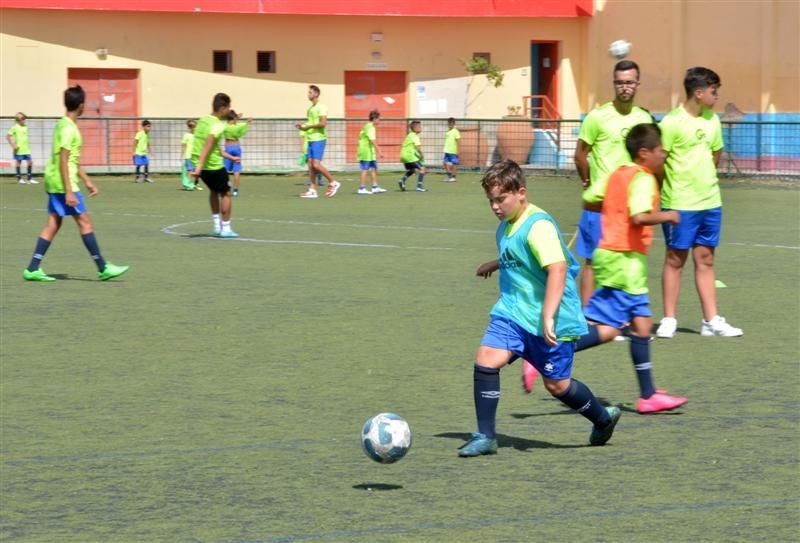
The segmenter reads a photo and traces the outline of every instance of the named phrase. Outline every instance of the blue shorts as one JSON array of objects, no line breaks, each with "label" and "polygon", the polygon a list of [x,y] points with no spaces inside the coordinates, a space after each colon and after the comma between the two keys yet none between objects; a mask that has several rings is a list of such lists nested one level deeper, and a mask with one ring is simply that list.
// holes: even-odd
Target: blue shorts
[{"label": "blue shorts", "polygon": [[31,161],[31,155],[29,154],[14,154],[14,160],[17,161],[23,161],[21,160]]},{"label": "blue shorts", "polygon": [[449,164],[458,165],[459,163],[459,158],[457,154],[445,153],[444,154],[443,162],[446,164],[449,163]]},{"label": "blue shorts", "polygon": [[680,221],[679,225],[662,224],[665,241],[668,248],[678,250],[687,250],[698,245],[710,247],[718,247],[720,239],[722,216],[722,207],[712,208],[712,209],[697,211],[684,211],[678,210]]},{"label": "blue shorts", "polygon": [[78,203],[74,208],[66,204],[66,195],[62,193],[48,193],[48,213],[53,213],[61,217],[72,215],[79,215],[84,213],[87,211],[84,200],[80,192],[73,192],[78,199]]},{"label": "blue shorts", "polygon": [[360,170],[365,171],[372,169],[378,170],[378,166],[377,161],[373,160],[369,161],[364,160],[360,160],[359,162]]},{"label": "blue shorts", "polygon": [[530,333],[514,322],[502,317],[492,316],[486,332],[480,344],[484,346],[511,351],[515,356],[531,362],[534,366],[544,377],[554,380],[566,379],[570,377],[576,342],[560,342],[555,346],[548,345],[542,337]]},{"label": "blue shorts", "polygon": [[326,140],[321,140],[319,141],[309,141],[308,144],[307,155],[309,160],[322,160],[323,158],[326,145]]},{"label": "blue shorts", "polygon": [[649,294],[634,295],[619,289],[602,286],[592,294],[584,310],[584,315],[587,320],[621,329],[636,317],[652,317],[649,307]]},{"label": "blue shorts", "polygon": [[190,159],[184,159],[183,164],[187,172],[191,172],[194,171],[195,167],[191,161]]},{"label": "blue shorts", "polygon": [[[242,168],[241,161],[237,162],[227,158],[223,159],[224,164],[224,168],[230,173],[242,172]],[[242,154],[241,152],[241,148],[239,144],[231,144],[225,146],[226,153],[232,156],[236,157],[241,158]]]},{"label": "blue shorts", "polygon": [[579,220],[578,230],[575,248],[575,252],[580,256],[586,259],[591,259],[594,251],[598,245],[602,235],[602,212],[594,211],[584,209]]},{"label": "blue shorts", "polygon": [[136,166],[145,166],[149,165],[149,160],[147,155],[133,155],[133,164]]}]

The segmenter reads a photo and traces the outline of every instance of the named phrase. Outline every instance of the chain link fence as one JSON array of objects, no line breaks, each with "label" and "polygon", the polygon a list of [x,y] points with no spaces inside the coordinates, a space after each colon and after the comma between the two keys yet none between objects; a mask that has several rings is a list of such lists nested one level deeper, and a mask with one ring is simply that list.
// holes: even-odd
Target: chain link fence
[{"label": "chain link fence", "polygon": [[[525,169],[551,174],[573,175],[575,171],[573,160],[581,120],[544,120],[521,118],[505,118],[496,120],[458,119],[455,126],[461,131],[459,152],[462,170],[482,170],[501,159],[510,158],[523,165]],[[723,121],[724,152],[719,167],[721,175],[800,178],[800,122],[731,122]],[[306,119],[276,118],[259,118],[253,120],[248,134],[240,141],[243,151],[242,163],[245,173],[288,173],[306,170],[301,160],[303,139],[294,124]],[[116,174],[133,172],[132,159],[135,134],[140,128],[142,118],[80,118],[79,124],[84,142],[80,163],[90,172]],[[187,131],[186,119],[168,118],[150,118],[150,171],[157,173],[176,173],[180,171],[182,135]],[[327,144],[324,163],[334,171],[351,171],[359,169],[356,156],[358,135],[366,120],[329,119]],[[383,154],[378,161],[382,170],[402,170],[399,153],[410,119],[381,119],[377,129],[377,142]],[[27,120],[35,174],[42,172],[50,153],[53,129],[58,119],[34,117]],[[425,164],[433,169],[442,168],[444,139],[447,128],[447,119],[423,119],[421,136]],[[0,156],[0,175],[15,173],[10,144]],[[0,117],[0,129],[5,136],[15,120],[10,117]]]}]

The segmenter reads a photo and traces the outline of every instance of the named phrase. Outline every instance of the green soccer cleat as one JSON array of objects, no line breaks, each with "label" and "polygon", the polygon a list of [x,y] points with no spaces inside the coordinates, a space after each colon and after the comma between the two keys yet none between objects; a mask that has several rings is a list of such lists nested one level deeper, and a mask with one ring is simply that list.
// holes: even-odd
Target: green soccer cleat
[{"label": "green soccer cleat", "polygon": [[101,281],[105,281],[122,275],[128,271],[129,266],[119,266],[115,265],[110,262],[107,262],[102,272],[98,272],[98,276]]},{"label": "green soccer cleat", "polygon": [[600,446],[605,444],[611,438],[617,423],[621,415],[621,410],[617,407],[606,407],[606,410],[611,418],[611,422],[603,430],[596,427],[593,427],[590,437],[590,444],[593,446]]},{"label": "green soccer cleat", "polygon": [[26,269],[23,272],[23,277],[26,281],[47,282],[51,282],[56,281],[56,277],[48,276],[42,269],[38,269],[33,271]]},{"label": "green soccer cleat", "polygon": [[483,455],[497,454],[497,439],[490,439],[481,433],[472,433],[470,440],[461,447],[460,448],[458,454],[461,457],[473,457]]}]

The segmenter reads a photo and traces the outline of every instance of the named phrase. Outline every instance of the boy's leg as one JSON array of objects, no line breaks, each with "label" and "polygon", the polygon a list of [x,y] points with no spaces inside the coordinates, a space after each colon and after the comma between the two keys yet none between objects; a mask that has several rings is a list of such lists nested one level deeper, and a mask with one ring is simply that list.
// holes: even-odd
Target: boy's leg
[{"label": "boy's leg", "polygon": [[93,230],[93,225],[88,213],[82,213],[78,215],[73,215],[78,227],[83,242],[87,250],[98,268],[98,272],[102,272],[105,268],[106,262],[101,254],[100,249]]},{"label": "boy's leg", "polygon": [[146,182],[151,183],[153,182],[149,175],[149,162],[144,165],[144,177]]},{"label": "boy's leg", "polygon": [[551,395],[589,420],[597,427],[605,429],[611,422],[611,416],[606,408],[596,398],[588,386],[573,378],[555,380],[543,376],[543,382],[545,387]]},{"label": "boy's leg", "polygon": [[636,316],[632,319],[631,328],[632,333],[630,337],[630,352],[640,389],[640,396],[637,400],[637,411],[641,414],[653,413],[667,411],[678,408],[688,402],[688,398],[672,396],[655,388],[652,372],[652,365],[650,349],[650,332],[652,328],[652,318]]},{"label": "boy's leg", "polygon": [[36,184],[38,183],[33,180],[32,171],[33,167],[33,163],[32,160],[27,160],[27,179],[28,183],[32,184]]},{"label": "boy's leg", "polygon": [[139,180],[140,176],[140,172],[141,166],[137,164],[135,167],[135,182],[140,182]]},{"label": "boy's leg", "polygon": [[592,266],[592,260],[588,258],[584,260],[584,264],[581,269],[580,284],[580,293],[583,306],[587,303],[592,294],[595,289],[595,285],[594,272]]},{"label": "boy's leg", "polygon": [[21,161],[17,160],[16,159],[15,164],[17,183],[21,184],[25,184],[25,182],[22,177],[21,170]]},{"label": "boy's leg", "polygon": [[662,294],[664,317],[662,320],[656,335],[660,337],[672,338],[674,334],[677,324],[676,318],[682,271],[685,265],[688,255],[689,250],[678,249],[674,249],[668,247],[666,251],[664,263],[662,271]]},{"label": "boy's leg", "polygon": [[309,161],[312,162],[314,170],[318,173],[323,175],[329,184],[335,183],[335,181],[331,175],[328,169],[322,164],[321,160],[317,159],[313,159]]},{"label": "boy's leg", "polygon": [[500,380],[499,373],[501,368],[506,365],[513,355],[507,350],[481,345],[477,351],[473,375],[473,394],[478,430],[472,437],[459,451],[459,456],[465,457],[496,453],[497,449],[496,436],[496,413],[500,397]]},{"label": "boy's leg", "polygon": [[359,188],[358,190],[359,194],[367,194],[369,193],[366,188],[366,184],[367,170],[362,169],[360,172],[360,181]]},{"label": "boy's leg", "polygon": [[696,288],[699,296],[703,312],[704,320],[709,321],[718,314],[718,310],[716,300],[716,292],[714,264],[715,248],[699,245],[692,247],[692,254],[694,265],[694,274]]},{"label": "boy's leg", "polygon": [[31,261],[26,269],[31,272],[38,271],[45,254],[61,226],[63,218],[52,212],[48,214],[48,218],[46,223],[39,235]]},{"label": "boy's leg", "polygon": [[417,190],[423,189],[424,176],[426,175],[427,171],[425,167],[423,167],[418,170]]},{"label": "boy's leg", "polygon": [[607,325],[590,322],[588,334],[580,337],[576,343],[576,352],[588,349],[611,341],[616,337],[622,334],[621,329]]}]

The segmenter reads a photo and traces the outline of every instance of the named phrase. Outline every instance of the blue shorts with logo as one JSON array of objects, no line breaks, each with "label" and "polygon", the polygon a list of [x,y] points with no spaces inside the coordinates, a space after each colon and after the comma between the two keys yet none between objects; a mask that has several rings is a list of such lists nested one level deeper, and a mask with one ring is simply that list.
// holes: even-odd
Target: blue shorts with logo
[{"label": "blue shorts with logo", "polygon": [[27,161],[31,161],[31,155],[29,154],[14,154],[14,160],[17,161],[21,161],[25,160]]},{"label": "blue shorts with logo", "polygon": [[322,160],[324,155],[326,144],[326,140],[321,140],[319,141],[309,141],[308,144],[307,155],[309,160]]},{"label": "blue shorts with logo", "polygon": [[[231,173],[242,172],[242,167],[241,160],[237,162],[227,158],[224,158],[223,161],[225,170]],[[231,144],[225,146],[226,153],[230,155],[241,159],[242,154],[240,144]]]},{"label": "blue shorts with logo", "polygon": [[66,200],[66,194],[60,193],[48,193],[48,213],[53,213],[61,217],[72,215],[79,215],[87,211],[84,199],[80,192],[74,192],[74,193],[78,200],[78,204],[74,207],[67,205]]},{"label": "blue shorts with logo", "polygon": [[450,164],[457,165],[461,162],[459,162],[459,158],[457,154],[445,153],[444,154],[443,162],[446,164],[448,163]]},{"label": "blue shorts with logo", "polygon": [[594,211],[584,209],[579,220],[578,230],[575,248],[575,252],[580,256],[586,259],[591,259],[594,251],[597,247],[602,236],[602,212]]},{"label": "blue shorts with logo", "polygon": [[377,161],[373,160],[369,161],[365,160],[360,160],[359,163],[360,170],[365,171],[369,171],[367,170],[373,169],[377,170],[378,166]]},{"label": "blue shorts with logo", "polygon": [[147,155],[133,155],[133,164],[136,166],[145,166],[149,165],[149,160]]},{"label": "blue shorts with logo", "polygon": [[679,225],[662,224],[663,231],[666,245],[671,249],[686,250],[698,245],[710,247],[718,247],[720,239],[722,216],[722,207],[712,208],[712,209],[697,211],[687,211],[677,210],[680,216],[680,221]]},{"label": "blue shorts with logo", "polygon": [[587,320],[620,329],[637,317],[652,317],[649,307],[649,298],[648,294],[635,295],[616,288],[602,286],[592,294],[584,310],[584,315]]},{"label": "blue shorts with logo", "polygon": [[546,378],[554,380],[566,379],[570,377],[575,350],[575,342],[560,342],[555,346],[548,345],[542,337],[532,334],[511,320],[493,315],[480,345],[510,351],[516,356],[532,363],[537,370]]}]

